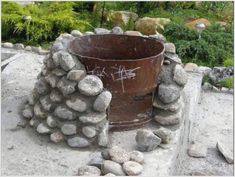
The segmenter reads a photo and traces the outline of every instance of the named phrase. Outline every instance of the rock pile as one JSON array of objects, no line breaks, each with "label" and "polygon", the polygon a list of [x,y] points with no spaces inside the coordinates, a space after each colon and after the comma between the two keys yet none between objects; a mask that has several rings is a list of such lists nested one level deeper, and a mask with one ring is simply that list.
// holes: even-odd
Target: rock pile
[{"label": "rock pile", "polygon": [[184,87],[187,82],[187,74],[182,66],[182,64],[181,60],[176,53],[175,49],[175,45],[172,43],[165,43],[165,54],[164,52],[165,57],[163,65],[161,68],[159,79],[159,84],[157,90],[156,88],[155,97],[153,102],[154,112],[153,110],[154,116],[154,120],[162,125],[172,125],[179,124],[181,120],[182,115],[183,103],[181,96],[182,91]]},{"label": "rock pile", "polygon": [[[74,39],[74,36],[68,34],[64,34],[57,38],[51,49],[49,54],[44,58],[44,65],[41,72],[38,76],[38,80],[35,84],[35,86],[22,113],[25,118],[29,120],[29,124],[34,127],[38,133],[50,135],[50,140],[55,143],[58,143],[65,140],[70,147],[80,148],[89,146],[93,144],[97,144],[100,146],[107,146],[108,140],[108,122],[106,118],[106,109],[108,108],[111,101],[112,95],[109,91],[104,89],[102,81],[96,76],[86,74],[86,69],[76,56],[69,53],[68,46],[69,42]],[[79,35],[76,31],[72,31],[75,35]]]},{"label": "rock pile", "polygon": [[100,176],[98,175],[111,176],[136,176],[141,174],[143,170],[144,158],[144,156],[142,152],[136,151],[127,152],[126,150],[122,148],[117,146],[114,146],[109,149],[104,150],[103,152],[98,154],[93,158],[90,161],[87,165],[79,168],[78,170],[78,174],[79,176],[88,175],[93,175]]},{"label": "rock pile", "polygon": [[135,138],[137,145],[138,150],[147,152],[151,151],[155,149],[162,143],[164,144],[168,144],[172,139],[172,134],[171,130],[168,129],[163,127],[161,127],[153,131],[145,129],[139,130],[137,132]]}]

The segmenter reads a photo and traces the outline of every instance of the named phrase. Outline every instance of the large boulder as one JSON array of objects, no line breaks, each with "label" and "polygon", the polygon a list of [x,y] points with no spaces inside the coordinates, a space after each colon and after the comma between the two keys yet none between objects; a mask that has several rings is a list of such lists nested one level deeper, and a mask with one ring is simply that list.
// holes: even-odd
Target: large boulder
[{"label": "large boulder", "polygon": [[170,19],[166,18],[155,18],[146,17],[139,19],[135,24],[135,28],[138,32],[139,31],[143,34],[147,35],[151,35],[155,34],[162,33],[163,30],[165,25],[170,23]]},{"label": "large boulder", "polygon": [[138,16],[136,13],[125,11],[113,11],[108,14],[108,21],[109,21],[115,25],[120,26],[126,26],[129,22],[133,21],[134,22],[137,20]]}]

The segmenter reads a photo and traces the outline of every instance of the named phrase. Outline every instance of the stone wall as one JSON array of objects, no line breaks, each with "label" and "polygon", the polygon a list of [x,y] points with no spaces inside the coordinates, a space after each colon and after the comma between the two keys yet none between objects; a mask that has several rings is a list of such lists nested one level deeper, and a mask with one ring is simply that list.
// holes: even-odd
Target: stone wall
[{"label": "stone wall", "polygon": [[108,124],[106,112],[112,97],[111,93],[103,87],[103,83],[97,76],[91,75],[86,75],[85,67],[80,62],[78,58],[68,52],[68,43],[76,37],[69,34],[64,34],[57,38],[51,49],[49,54],[44,58],[44,65],[33,90],[29,97],[28,102],[23,111],[23,116],[29,120],[29,124],[36,129],[38,133],[50,135],[50,140],[55,143],[58,143],[65,140],[70,147],[85,147],[96,144],[100,146],[107,146],[108,140]]}]

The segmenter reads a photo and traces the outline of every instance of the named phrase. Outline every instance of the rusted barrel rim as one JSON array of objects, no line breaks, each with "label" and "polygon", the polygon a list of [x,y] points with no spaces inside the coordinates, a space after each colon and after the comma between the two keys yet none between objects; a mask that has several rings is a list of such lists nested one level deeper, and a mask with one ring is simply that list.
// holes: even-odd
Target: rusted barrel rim
[{"label": "rusted barrel rim", "polygon": [[[163,55],[165,51],[165,47],[163,43],[160,41],[156,39],[152,38],[148,38],[141,36],[134,36],[122,34],[95,34],[91,36],[120,36],[120,37],[127,36],[129,38],[144,38],[148,40],[151,40],[159,42],[162,46],[162,52],[158,53],[160,54],[150,56],[150,57],[141,58],[131,59],[119,60],[121,59],[115,59],[115,61],[129,62],[132,62],[137,60],[140,61],[147,60],[148,58],[148,60],[153,58],[157,58],[158,56]],[[78,37],[73,40],[69,43],[69,52],[82,58],[86,58],[98,60],[103,61],[114,61],[113,59],[103,59],[89,56],[81,55],[73,51],[73,47],[72,46],[74,41],[78,38],[84,38],[89,36],[87,35],[88,36],[84,36]]]}]

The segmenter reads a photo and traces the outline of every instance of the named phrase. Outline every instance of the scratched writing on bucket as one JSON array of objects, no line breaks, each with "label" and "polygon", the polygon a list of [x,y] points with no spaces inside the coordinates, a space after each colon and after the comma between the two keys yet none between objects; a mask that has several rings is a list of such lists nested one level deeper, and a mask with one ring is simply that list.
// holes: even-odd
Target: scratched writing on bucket
[{"label": "scratched writing on bucket", "polygon": [[129,79],[135,79],[136,75],[135,71],[141,68],[142,67],[138,67],[130,69],[126,69],[125,66],[117,66],[111,67],[112,71],[108,73],[110,73],[111,74],[107,74],[106,69],[105,67],[96,66],[95,68],[91,70],[87,67],[88,74],[96,75],[97,76],[102,79],[104,77],[111,77],[113,81],[121,81],[122,91],[125,92],[124,83],[123,81]]}]

